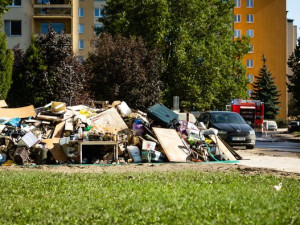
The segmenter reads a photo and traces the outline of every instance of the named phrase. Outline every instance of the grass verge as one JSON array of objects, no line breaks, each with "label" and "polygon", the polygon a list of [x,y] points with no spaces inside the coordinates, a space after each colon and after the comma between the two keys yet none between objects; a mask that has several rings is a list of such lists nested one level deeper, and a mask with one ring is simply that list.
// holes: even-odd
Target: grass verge
[{"label": "grass verge", "polygon": [[[211,173],[204,173],[195,171],[187,172],[155,172],[111,174],[72,174],[24,171],[20,172],[12,171],[0,171],[0,198],[1,202],[0,219],[0,224],[300,224],[300,186],[299,180],[265,175],[241,175],[236,172],[224,173],[217,172]],[[273,190],[272,186],[277,184],[283,182],[283,188],[279,191]]]}]

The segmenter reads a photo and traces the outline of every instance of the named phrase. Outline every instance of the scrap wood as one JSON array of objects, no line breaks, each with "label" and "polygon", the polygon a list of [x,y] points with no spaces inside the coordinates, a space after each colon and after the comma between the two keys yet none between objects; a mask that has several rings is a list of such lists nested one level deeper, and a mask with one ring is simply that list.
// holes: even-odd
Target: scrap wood
[{"label": "scrap wood", "polygon": [[7,102],[6,104],[5,100],[0,100],[0,108],[3,108],[8,107]]},{"label": "scrap wood", "polygon": [[236,158],[236,159],[241,160],[242,160],[242,157],[231,147],[221,138],[219,138],[228,149]]},{"label": "scrap wood", "polygon": [[210,138],[219,148],[219,150],[223,152],[230,161],[235,161],[236,159],[235,157],[228,149],[220,139],[218,136],[212,134],[208,136],[210,137]]},{"label": "scrap wood", "polygon": [[33,105],[31,105],[29,106],[17,108],[0,108],[0,117],[15,118],[17,117],[22,118],[26,118],[36,116],[36,113],[34,108]]},{"label": "scrap wood", "polygon": [[187,151],[187,150],[183,144],[177,132],[173,129],[157,128],[153,128],[153,130],[157,137],[167,157],[170,162],[186,162],[190,159],[189,155],[184,152]]},{"label": "scrap wood", "polygon": [[36,118],[41,120],[45,120],[50,121],[58,122],[62,121],[62,119],[56,116],[50,116],[38,114]]},{"label": "scrap wood", "polygon": [[124,130],[128,130],[128,128],[126,124],[118,112],[115,108],[111,108],[90,118],[91,121],[93,126],[95,126],[98,128],[107,129],[111,129],[112,127],[120,131]]},{"label": "scrap wood", "polygon": [[65,154],[59,144],[59,142],[60,138],[53,138],[51,139],[42,139],[42,142],[45,143],[46,143],[47,147],[53,156],[55,160],[60,161],[66,162],[67,158]]},{"label": "scrap wood", "polygon": [[55,128],[53,132],[53,136],[51,137],[56,138],[61,138],[64,131],[64,127],[66,122],[64,121],[60,122],[55,126]]}]

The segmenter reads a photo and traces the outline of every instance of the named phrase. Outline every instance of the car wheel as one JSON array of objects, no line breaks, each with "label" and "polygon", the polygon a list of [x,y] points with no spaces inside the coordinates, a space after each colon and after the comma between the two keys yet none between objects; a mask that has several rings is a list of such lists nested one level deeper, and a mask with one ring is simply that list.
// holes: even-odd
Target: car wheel
[{"label": "car wheel", "polygon": [[254,145],[248,145],[247,144],[246,149],[254,149]]}]

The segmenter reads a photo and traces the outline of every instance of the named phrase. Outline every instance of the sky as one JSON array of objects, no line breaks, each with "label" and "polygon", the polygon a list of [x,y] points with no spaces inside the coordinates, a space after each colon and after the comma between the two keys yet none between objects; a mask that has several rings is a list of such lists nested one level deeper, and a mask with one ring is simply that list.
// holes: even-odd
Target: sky
[{"label": "sky", "polygon": [[300,36],[300,4],[300,0],[287,0],[287,11],[289,11],[287,15],[287,18],[290,19],[294,19],[293,25],[297,25],[297,31],[298,39]]}]

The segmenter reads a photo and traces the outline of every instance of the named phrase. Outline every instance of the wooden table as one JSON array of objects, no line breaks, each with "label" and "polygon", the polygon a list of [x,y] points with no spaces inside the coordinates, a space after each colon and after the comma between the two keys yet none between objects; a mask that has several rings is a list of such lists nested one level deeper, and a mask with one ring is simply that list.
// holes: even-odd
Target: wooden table
[{"label": "wooden table", "polygon": [[118,144],[121,142],[115,141],[80,141],[78,142],[79,146],[80,163],[81,165],[82,163],[82,149],[83,145],[110,145],[114,146],[114,158],[115,162],[118,162]]}]

